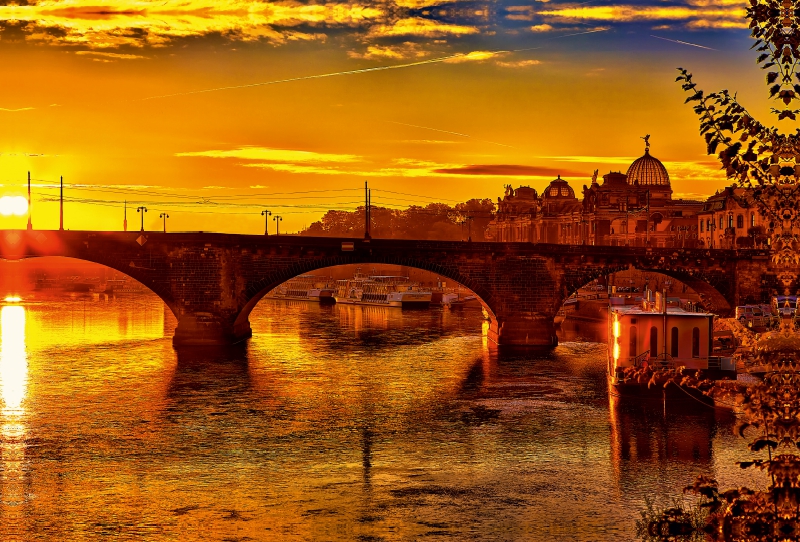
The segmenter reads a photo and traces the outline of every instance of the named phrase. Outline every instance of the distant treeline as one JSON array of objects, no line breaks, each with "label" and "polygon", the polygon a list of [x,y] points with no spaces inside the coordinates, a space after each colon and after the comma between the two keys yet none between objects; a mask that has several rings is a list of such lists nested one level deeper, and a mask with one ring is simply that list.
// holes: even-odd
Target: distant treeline
[{"label": "distant treeline", "polygon": [[[486,227],[494,216],[495,204],[491,199],[474,199],[452,206],[441,203],[432,203],[425,206],[411,206],[406,209],[393,209],[371,206],[371,236],[376,238],[418,239],[441,240],[466,240],[470,230],[472,241],[483,241]],[[333,210],[327,212],[321,220],[313,223],[299,234],[310,236],[363,237],[365,222],[363,206],[352,212]]]}]

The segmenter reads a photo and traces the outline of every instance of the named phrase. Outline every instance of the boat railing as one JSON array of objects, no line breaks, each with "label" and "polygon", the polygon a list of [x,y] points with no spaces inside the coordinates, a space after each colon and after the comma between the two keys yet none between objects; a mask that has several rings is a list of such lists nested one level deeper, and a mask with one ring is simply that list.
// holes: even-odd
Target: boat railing
[{"label": "boat railing", "polygon": [[648,360],[650,356],[650,351],[648,350],[633,358],[633,363],[635,367],[640,367],[643,363],[643,362]]},{"label": "boat railing", "polygon": [[675,368],[675,363],[674,358],[669,354],[662,352],[662,353],[650,358],[648,362],[651,366],[662,369],[667,368]]}]

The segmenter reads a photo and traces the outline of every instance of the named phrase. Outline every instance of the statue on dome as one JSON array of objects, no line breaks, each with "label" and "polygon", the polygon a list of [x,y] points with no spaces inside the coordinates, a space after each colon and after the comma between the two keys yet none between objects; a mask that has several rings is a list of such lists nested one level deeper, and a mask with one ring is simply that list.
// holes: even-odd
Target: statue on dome
[{"label": "statue on dome", "polygon": [[511,184],[509,184],[505,186],[505,195],[506,197],[513,196],[514,194],[514,192],[513,188]]},{"label": "statue on dome", "polygon": [[646,134],[645,136],[641,137],[645,142],[646,147],[646,151],[648,151],[650,147],[649,138],[650,138],[650,134]]},{"label": "statue on dome", "polygon": [[592,185],[593,185],[597,184],[597,180],[599,173],[599,169],[595,169],[592,176]]}]

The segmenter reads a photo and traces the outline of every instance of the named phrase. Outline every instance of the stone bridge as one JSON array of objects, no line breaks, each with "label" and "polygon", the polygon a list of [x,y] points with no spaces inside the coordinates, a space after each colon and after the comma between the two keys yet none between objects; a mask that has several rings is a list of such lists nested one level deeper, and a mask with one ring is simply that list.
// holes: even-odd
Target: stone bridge
[{"label": "stone bridge", "polygon": [[185,233],[3,230],[0,234],[0,250],[4,259],[50,256],[70,257],[102,264],[136,279],[160,297],[179,320],[173,343],[179,345],[226,344],[244,339],[252,335],[248,316],[260,299],[273,288],[292,277],[326,267],[347,264],[395,264],[424,269],[461,284],[475,292],[491,317],[489,337],[499,345],[551,346],[557,343],[552,320],[565,299],[575,290],[598,277],[629,268],[659,272],[684,282],[701,296],[705,308],[726,316],[737,304],[764,300],[777,285],[768,250],[739,251],[511,243],[496,243],[328,238],[238,235],[199,232]]}]

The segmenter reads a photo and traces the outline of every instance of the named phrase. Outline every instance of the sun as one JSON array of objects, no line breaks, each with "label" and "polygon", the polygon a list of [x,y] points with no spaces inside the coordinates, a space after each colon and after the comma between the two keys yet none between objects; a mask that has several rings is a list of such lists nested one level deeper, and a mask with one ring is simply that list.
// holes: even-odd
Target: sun
[{"label": "sun", "polygon": [[28,204],[26,198],[22,196],[2,196],[0,199],[0,215],[7,216],[24,216],[28,210]]}]

